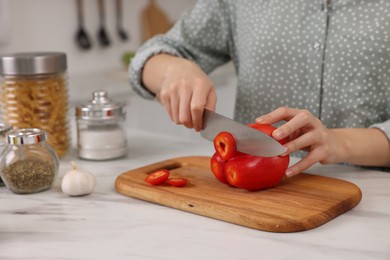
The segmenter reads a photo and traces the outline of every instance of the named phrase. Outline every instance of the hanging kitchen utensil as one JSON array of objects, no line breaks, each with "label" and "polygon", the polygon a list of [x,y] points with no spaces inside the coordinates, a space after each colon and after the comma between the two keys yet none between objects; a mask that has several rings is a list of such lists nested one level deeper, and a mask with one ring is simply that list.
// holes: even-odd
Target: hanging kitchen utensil
[{"label": "hanging kitchen utensil", "polygon": [[110,40],[105,28],[105,9],[104,0],[98,0],[99,17],[100,23],[100,27],[98,31],[98,38],[99,42],[102,47],[106,47],[110,45]]},{"label": "hanging kitchen utensil", "polygon": [[120,39],[124,41],[128,40],[129,37],[125,30],[123,28],[123,23],[122,25],[123,19],[122,6],[122,0],[116,0],[116,16],[117,32]]},{"label": "hanging kitchen utensil", "polygon": [[78,17],[78,30],[75,37],[76,42],[79,47],[86,50],[91,48],[92,44],[89,36],[84,28],[84,19],[83,4],[83,0],[76,0],[77,13]]},{"label": "hanging kitchen utensil", "polygon": [[154,35],[161,34],[166,32],[170,29],[171,25],[171,24],[167,16],[158,6],[155,1],[156,0],[149,0],[149,2],[145,9],[143,10],[142,14],[143,40],[145,41],[154,36]]}]

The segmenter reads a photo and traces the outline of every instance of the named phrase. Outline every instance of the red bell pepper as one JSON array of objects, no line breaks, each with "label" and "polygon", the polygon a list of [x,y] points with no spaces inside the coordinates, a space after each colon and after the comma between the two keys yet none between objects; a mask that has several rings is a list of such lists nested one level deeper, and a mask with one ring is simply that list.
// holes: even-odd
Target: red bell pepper
[{"label": "red bell pepper", "polygon": [[188,181],[187,179],[183,178],[171,178],[167,180],[166,183],[172,186],[177,187],[182,187],[187,185]]},{"label": "red bell pepper", "polygon": [[[262,157],[245,154],[237,151],[236,148],[236,142],[231,134],[227,132],[221,132],[214,140],[214,145],[216,152],[213,156],[210,163],[212,172],[217,179],[223,183],[232,185],[238,188],[249,190],[258,190],[273,187],[279,184],[282,180],[289,163],[289,156]],[[271,136],[273,131],[277,128],[270,125],[256,124],[249,124],[248,126],[263,132]],[[282,144],[286,143],[285,139],[278,141]]]},{"label": "red bell pepper", "polygon": [[229,184],[226,178],[225,173],[225,162],[216,151],[212,157],[210,163],[211,169],[215,177],[221,182],[227,184]]},{"label": "red bell pepper", "polygon": [[158,170],[147,175],[144,180],[149,184],[152,185],[158,185],[163,183],[167,180],[168,180],[170,174],[169,170],[165,169],[160,169],[162,170]]},{"label": "red bell pepper", "polygon": [[273,187],[279,184],[282,180],[289,163],[288,157],[274,156],[276,157],[264,157],[249,155],[243,155],[230,159],[225,166],[225,175],[229,184],[238,188],[249,190],[258,190]]},{"label": "red bell pepper", "polygon": [[214,139],[214,147],[216,152],[222,160],[226,161],[231,158],[235,156],[237,152],[237,148],[235,139],[231,133],[225,132],[220,132]]}]

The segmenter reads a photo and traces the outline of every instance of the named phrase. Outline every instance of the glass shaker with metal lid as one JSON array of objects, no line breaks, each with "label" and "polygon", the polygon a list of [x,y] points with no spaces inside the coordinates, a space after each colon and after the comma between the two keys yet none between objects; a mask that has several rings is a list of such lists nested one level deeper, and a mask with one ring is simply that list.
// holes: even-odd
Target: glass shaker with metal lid
[{"label": "glass shaker with metal lid", "polygon": [[54,150],[46,142],[46,132],[37,128],[25,128],[12,130],[6,133],[6,137],[7,145],[2,155],[0,163],[0,173],[2,178],[8,189],[15,193],[26,194],[40,192],[49,189],[52,185],[58,172],[59,160],[57,155]]},{"label": "glass shaker with metal lid", "polygon": [[[5,149],[6,143],[5,139],[5,135],[8,131],[12,129],[12,126],[4,123],[0,123],[0,158],[1,158],[3,150]],[[0,186],[4,186],[4,182],[2,180],[0,176]]]},{"label": "glass shaker with metal lid", "polygon": [[125,120],[126,115],[123,103],[116,102],[108,98],[108,93],[105,91],[99,90],[93,92],[93,97],[91,101],[84,105],[76,107],[77,131],[77,142],[78,154],[80,158],[92,160],[107,160],[121,157],[126,155],[127,151],[127,142],[125,132],[123,128],[123,124]]}]

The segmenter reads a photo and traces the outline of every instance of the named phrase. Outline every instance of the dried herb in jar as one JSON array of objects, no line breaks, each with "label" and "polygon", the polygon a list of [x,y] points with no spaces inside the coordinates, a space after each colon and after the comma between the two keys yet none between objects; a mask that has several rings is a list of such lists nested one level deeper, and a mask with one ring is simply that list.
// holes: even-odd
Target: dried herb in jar
[{"label": "dried herb in jar", "polygon": [[14,190],[18,190],[22,192],[28,192],[39,191],[44,189],[49,188],[54,180],[55,174],[55,166],[48,162],[42,160],[36,159],[24,159],[11,164],[7,166],[3,169],[3,176],[7,181],[7,185]]}]

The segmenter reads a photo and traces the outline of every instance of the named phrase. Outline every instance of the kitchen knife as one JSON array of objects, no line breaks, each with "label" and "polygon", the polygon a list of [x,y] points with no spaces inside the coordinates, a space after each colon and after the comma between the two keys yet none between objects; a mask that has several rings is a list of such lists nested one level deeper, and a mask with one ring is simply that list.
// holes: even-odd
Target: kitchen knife
[{"label": "kitchen knife", "polygon": [[286,150],[280,143],[268,135],[250,127],[239,123],[231,119],[206,109],[205,108],[203,118],[203,128],[200,132],[202,137],[213,142],[216,136],[221,132],[225,131],[231,133],[235,138],[237,145],[237,150],[241,152],[253,155],[267,157],[271,157],[283,154]]}]

